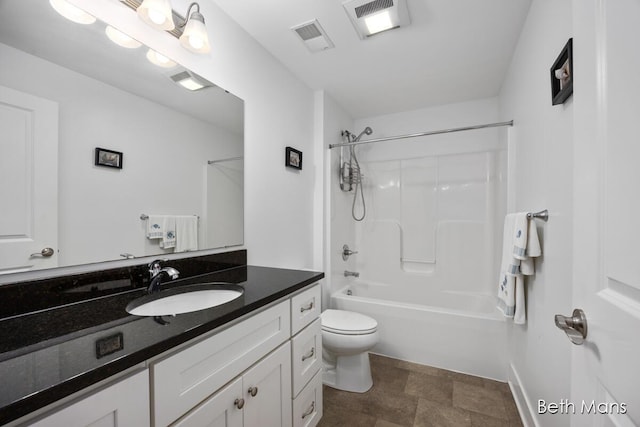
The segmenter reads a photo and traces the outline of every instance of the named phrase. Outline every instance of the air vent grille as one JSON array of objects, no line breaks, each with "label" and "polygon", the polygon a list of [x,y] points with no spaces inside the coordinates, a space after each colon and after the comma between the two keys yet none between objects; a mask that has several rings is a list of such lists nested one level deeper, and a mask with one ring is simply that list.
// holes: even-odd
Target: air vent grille
[{"label": "air vent grille", "polygon": [[335,47],[333,43],[329,38],[317,19],[295,26],[291,28],[301,40],[310,52],[315,53]]},{"label": "air vent grille", "polygon": [[301,38],[305,41],[318,37],[322,36],[321,32],[313,22],[309,24],[299,28],[295,28],[295,30]]},{"label": "air vent grille", "polygon": [[358,19],[363,17],[377,12],[381,10],[390,8],[394,6],[393,0],[374,0],[374,1],[364,4],[355,8],[355,14]]}]

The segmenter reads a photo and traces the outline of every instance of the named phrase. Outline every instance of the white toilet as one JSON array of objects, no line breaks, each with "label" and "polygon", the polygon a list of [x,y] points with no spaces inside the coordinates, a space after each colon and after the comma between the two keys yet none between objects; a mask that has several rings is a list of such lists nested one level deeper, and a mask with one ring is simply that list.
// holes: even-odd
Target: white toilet
[{"label": "white toilet", "polygon": [[349,311],[328,309],[321,314],[323,352],[323,380],[324,384],[340,390],[363,393],[370,389],[373,384],[368,355],[368,351],[378,342],[377,321],[369,316]]}]

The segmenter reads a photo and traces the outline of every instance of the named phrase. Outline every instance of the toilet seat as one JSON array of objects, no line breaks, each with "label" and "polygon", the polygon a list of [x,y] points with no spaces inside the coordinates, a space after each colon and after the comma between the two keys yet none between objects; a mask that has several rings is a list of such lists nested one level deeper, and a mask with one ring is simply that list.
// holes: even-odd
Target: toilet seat
[{"label": "toilet seat", "polygon": [[344,310],[326,309],[321,315],[321,322],[322,330],[326,332],[342,335],[363,335],[375,333],[377,329],[377,321],[370,317],[362,314]]}]

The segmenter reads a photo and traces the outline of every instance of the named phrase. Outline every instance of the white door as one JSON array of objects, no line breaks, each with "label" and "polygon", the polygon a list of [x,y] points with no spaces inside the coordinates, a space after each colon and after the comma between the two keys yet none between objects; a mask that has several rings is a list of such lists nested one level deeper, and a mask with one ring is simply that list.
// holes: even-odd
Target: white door
[{"label": "white door", "polygon": [[58,173],[58,108],[57,103],[8,88],[0,86],[0,237],[0,274],[24,271],[35,269],[57,267]]},{"label": "white door", "polygon": [[290,342],[287,342],[251,368],[243,375],[244,397],[245,401],[244,412],[244,427],[292,427],[292,412]]},{"label": "white door", "polygon": [[[637,43],[640,38],[640,0],[582,0],[574,3],[574,98],[575,102],[574,245],[574,305],[584,310],[587,320],[588,334],[584,345],[572,347],[572,391],[570,411],[577,414],[571,418],[573,426],[640,426],[640,147],[640,51]],[[567,307],[566,315],[571,313],[571,307]]]}]

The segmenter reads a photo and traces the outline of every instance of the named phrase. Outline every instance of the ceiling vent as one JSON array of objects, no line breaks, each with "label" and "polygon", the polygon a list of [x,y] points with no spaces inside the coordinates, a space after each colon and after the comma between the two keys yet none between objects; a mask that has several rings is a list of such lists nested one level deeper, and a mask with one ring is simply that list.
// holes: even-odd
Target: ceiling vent
[{"label": "ceiling vent", "polygon": [[406,0],[350,0],[343,2],[343,6],[356,30],[359,36],[363,39],[379,33],[385,31],[409,25],[410,21]]},{"label": "ceiling vent", "polygon": [[297,34],[309,51],[314,53],[335,47],[333,43],[329,38],[317,19],[290,28]]}]

